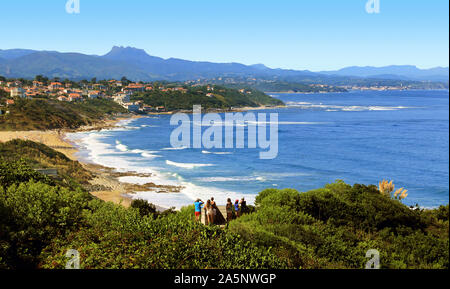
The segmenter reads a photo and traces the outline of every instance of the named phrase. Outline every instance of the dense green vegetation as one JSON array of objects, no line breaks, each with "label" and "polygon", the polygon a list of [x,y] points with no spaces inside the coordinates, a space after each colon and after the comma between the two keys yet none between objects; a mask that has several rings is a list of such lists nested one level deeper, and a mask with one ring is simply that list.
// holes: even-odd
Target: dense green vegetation
[{"label": "dense green vegetation", "polygon": [[[35,268],[64,268],[67,261],[65,254],[68,249],[76,248],[81,254],[83,268],[241,268],[250,267],[267,268],[283,266],[276,257],[265,249],[257,248],[250,243],[240,240],[237,235],[229,233],[218,228],[209,228],[195,222],[192,216],[192,208],[187,208],[178,213],[171,211],[155,215],[150,205],[138,205],[127,209],[120,206],[94,199],[86,192],[81,189],[72,189],[56,184],[50,179],[34,172],[25,162],[1,162],[0,179],[1,183],[0,192],[0,269]],[[213,251],[222,258],[210,258],[209,251]]]},{"label": "dense green vegetation", "polygon": [[214,90],[209,91],[205,85],[201,87],[191,87],[187,88],[187,92],[175,91],[162,92],[157,89],[144,93],[138,94],[132,97],[133,101],[141,100],[147,105],[155,107],[160,106],[164,106],[168,111],[179,110],[192,110],[193,105],[202,105],[203,108],[208,109],[216,108],[221,109],[228,109],[232,107],[257,107],[263,105],[271,105],[269,106],[283,105],[283,102],[277,99],[271,97],[259,91],[249,89],[244,92],[243,93],[237,90],[218,86],[214,86]]},{"label": "dense green vegetation", "polygon": [[128,111],[113,101],[102,99],[95,99],[72,103],[46,99],[34,99],[30,100],[22,99],[16,99],[15,104],[8,107],[10,114],[0,116],[0,130],[33,130],[56,129],[68,128],[73,129],[81,126],[94,124],[110,115],[127,112]]},{"label": "dense green vegetation", "polygon": [[433,210],[412,209],[395,200],[380,194],[377,187],[360,185],[349,186],[340,180],[321,189],[300,193],[292,189],[283,190],[269,189],[260,193],[256,200],[258,208],[256,213],[244,216],[231,224],[230,232],[238,232],[244,240],[250,240],[259,247],[272,247],[274,253],[287,263],[290,268],[363,268],[366,262],[365,253],[370,249],[377,249],[381,254],[381,267],[401,269],[410,268],[448,268],[449,260],[449,205]]},{"label": "dense green vegetation", "polygon": [[[0,143],[0,160],[4,160],[3,165],[7,165],[8,168],[15,168],[13,167],[25,168],[29,167],[33,173],[31,176],[34,180],[42,180],[37,177],[43,176],[34,172],[34,169],[45,169],[52,168],[58,170],[58,177],[50,179],[46,178],[46,183],[52,182],[53,183],[74,188],[87,184],[92,177],[91,173],[83,168],[79,162],[70,160],[65,155],[50,148],[42,144],[29,141],[15,140],[5,143]],[[14,177],[18,177],[17,172],[13,175],[7,178],[12,181],[5,182],[4,179],[2,182],[6,187],[12,184]],[[0,163],[1,173],[2,176],[11,170],[3,168]],[[24,179],[29,179],[28,174]],[[19,180],[23,180],[22,176]]]},{"label": "dense green vegetation", "polygon": [[2,89],[0,89],[0,99],[3,98],[5,98],[9,96],[9,94],[5,91]]},{"label": "dense green vegetation", "polygon": [[[135,201],[130,208],[103,202],[92,197],[80,187],[71,186],[66,182],[41,175],[32,169],[41,157],[48,162],[53,161],[68,165],[68,161],[48,147],[28,142],[14,142],[0,146],[0,268],[64,268],[68,259],[64,256],[69,249],[80,251],[81,267],[86,269],[99,268],[363,268],[366,262],[365,253],[370,249],[378,249],[381,254],[381,267],[386,268],[448,268],[449,258],[449,206],[428,210],[408,207],[380,193],[375,186],[348,185],[340,181],[320,189],[304,193],[293,190],[268,189],[260,193],[256,200],[256,209],[231,223],[229,228],[207,227],[194,221],[193,206],[183,208],[179,213],[171,210],[161,213],[156,212],[155,207],[143,201]],[[16,155],[11,152],[13,147],[17,147]],[[68,177],[76,178],[77,173],[72,175],[68,173]],[[209,253],[214,251],[214,259]]]}]

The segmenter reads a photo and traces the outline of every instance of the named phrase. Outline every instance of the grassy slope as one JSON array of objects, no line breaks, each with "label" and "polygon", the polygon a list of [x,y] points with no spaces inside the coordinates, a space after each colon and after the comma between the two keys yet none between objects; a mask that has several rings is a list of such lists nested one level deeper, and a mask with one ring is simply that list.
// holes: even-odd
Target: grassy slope
[{"label": "grassy slope", "polygon": [[60,102],[56,100],[40,99],[24,100],[17,100],[14,105],[7,107],[11,114],[0,116],[0,130],[34,130],[57,129],[69,128],[72,129],[85,125],[89,125],[104,119],[107,115],[117,113],[124,113],[128,111],[112,101],[100,99],[77,103]]},{"label": "grassy slope", "polygon": [[31,168],[36,169],[54,168],[58,169],[59,177],[55,179],[56,183],[64,186],[75,187],[79,187],[79,184],[87,184],[87,181],[92,178],[92,174],[83,168],[79,162],[70,160],[65,155],[50,148],[42,144],[29,141],[17,140],[13,140],[5,143],[0,143],[0,160],[8,163],[12,163],[16,161],[21,160]]}]

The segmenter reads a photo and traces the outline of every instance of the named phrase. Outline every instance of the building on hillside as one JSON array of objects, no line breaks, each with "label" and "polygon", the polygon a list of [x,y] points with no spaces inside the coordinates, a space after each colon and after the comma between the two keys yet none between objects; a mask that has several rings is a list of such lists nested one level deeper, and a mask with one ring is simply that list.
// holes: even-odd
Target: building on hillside
[{"label": "building on hillside", "polygon": [[140,108],[141,107],[137,104],[131,103],[127,103],[129,104],[125,104],[125,107],[131,112],[138,112]]},{"label": "building on hillside", "polygon": [[88,96],[91,99],[96,99],[100,97],[100,91],[89,91]]},{"label": "building on hillside", "polygon": [[26,97],[25,92],[26,91],[22,88],[20,87],[16,87],[12,89],[11,88],[10,94],[12,98],[24,98]]},{"label": "building on hillside", "polygon": [[33,86],[36,87],[42,87],[43,85],[43,83],[35,80],[34,82],[33,80]]},{"label": "building on hillside", "polygon": [[62,95],[57,98],[60,101],[65,101],[69,102],[78,101],[83,99],[81,94],[77,93],[71,93],[66,96],[67,95]]},{"label": "building on hillside", "polygon": [[7,107],[9,105],[14,105],[15,101],[12,99],[7,99],[6,102]]},{"label": "building on hillside", "polygon": [[133,92],[145,92],[146,87],[144,85],[137,83],[132,83],[128,85],[125,89]]},{"label": "building on hillside", "polygon": [[159,112],[163,112],[166,111],[165,107],[163,106],[159,106],[154,109]]},{"label": "building on hillside", "polygon": [[102,84],[94,84],[94,90],[105,90],[106,88],[106,86]]},{"label": "building on hillside", "polygon": [[62,84],[59,82],[53,82],[49,85],[48,89],[49,87],[49,90],[57,90],[61,88],[62,88]]},{"label": "building on hillside", "polygon": [[57,98],[59,101],[70,101],[68,97],[64,95],[62,95]]},{"label": "building on hillside", "polygon": [[156,110],[151,106],[143,106],[142,111],[147,113],[148,112],[152,112]]},{"label": "building on hillside", "polygon": [[26,97],[30,98],[37,97],[39,95],[39,91],[35,89],[31,88],[27,89],[25,93]]},{"label": "building on hillside", "polygon": [[68,96],[70,101],[73,101],[82,100],[82,95],[78,93],[70,93]]},{"label": "building on hillside", "polygon": [[124,93],[120,93],[114,96],[114,101],[120,104],[127,103],[131,102],[130,101],[130,96],[128,94]]}]

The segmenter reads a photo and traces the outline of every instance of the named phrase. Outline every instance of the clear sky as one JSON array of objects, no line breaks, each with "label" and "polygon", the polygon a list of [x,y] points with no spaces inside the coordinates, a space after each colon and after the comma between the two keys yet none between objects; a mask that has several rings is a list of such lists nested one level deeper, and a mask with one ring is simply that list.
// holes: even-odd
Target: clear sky
[{"label": "clear sky", "polygon": [[370,14],[366,12],[366,0],[80,0],[80,14],[68,14],[65,8],[67,0],[0,0],[0,25],[2,32],[0,39],[0,49],[24,48],[105,55],[114,45],[135,47],[145,49],[149,54],[166,58],[174,57],[183,59],[222,62],[238,62],[246,64],[263,63],[272,68],[308,69],[314,71],[338,69],[347,66],[375,66],[412,64],[422,68],[449,65],[449,0],[380,0],[380,14]]}]

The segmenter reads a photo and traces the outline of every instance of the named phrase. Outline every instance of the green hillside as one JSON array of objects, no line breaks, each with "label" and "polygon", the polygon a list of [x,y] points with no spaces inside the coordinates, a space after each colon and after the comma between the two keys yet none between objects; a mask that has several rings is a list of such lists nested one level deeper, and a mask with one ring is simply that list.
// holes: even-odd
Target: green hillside
[{"label": "green hillside", "polygon": [[90,125],[100,121],[110,115],[118,113],[125,113],[128,111],[112,101],[103,99],[88,100],[83,102],[74,103],[62,102],[56,100],[44,99],[31,99],[33,100],[17,99],[15,104],[8,107],[10,114],[0,115],[0,130],[8,130],[12,131],[57,129],[61,129],[65,128],[74,129],[86,125]]},{"label": "green hillside", "polygon": [[[63,154],[52,149],[48,146],[30,141],[18,140],[13,140],[5,143],[0,143],[0,160],[4,162],[3,164],[8,164],[7,168],[12,168],[17,166],[22,167],[23,164],[32,169],[46,169],[50,168],[58,170],[58,178],[52,178],[52,183],[75,188],[85,184],[92,178],[92,174],[88,171],[84,169],[80,163],[76,161],[72,161]],[[3,175],[2,183],[8,185],[9,185],[17,181],[11,177],[6,177]],[[8,171],[8,169],[4,169],[4,173]],[[38,174],[33,173],[33,176],[37,176]]]},{"label": "green hillside", "polygon": [[208,109],[214,108],[223,109],[228,109],[232,107],[236,108],[241,107],[256,107],[264,105],[271,106],[283,105],[283,102],[267,95],[260,91],[248,89],[243,93],[235,89],[232,89],[219,86],[213,86],[214,90],[208,90],[206,85],[199,87],[191,87],[187,88],[187,92],[176,91],[162,92],[157,89],[149,92],[138,94],[132,97],[133,101],[142,100],[146,105],[155,106],[164,106],[168,111],[177,110],[192,110],[192,106],[201,104],[203,108]]}]

